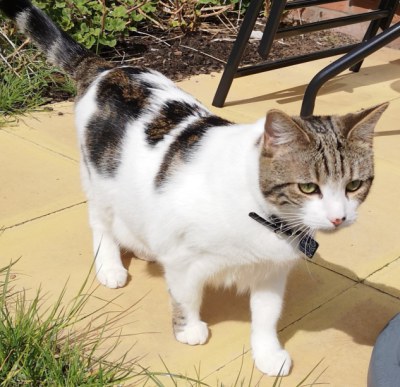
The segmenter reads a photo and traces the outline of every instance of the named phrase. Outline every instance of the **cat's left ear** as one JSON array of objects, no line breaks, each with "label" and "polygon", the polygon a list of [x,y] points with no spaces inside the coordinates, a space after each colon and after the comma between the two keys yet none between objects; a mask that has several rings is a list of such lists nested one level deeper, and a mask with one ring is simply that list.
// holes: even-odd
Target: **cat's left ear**
[{"label": "cat's left ear", "polygon": [[356,113],[351,113],[344,116],[342,118],[344,125],[344,134],[348,140],[353,141],[361,141],[368,142],[372,144],[374,129],[379,119],[390,103],[387,102],[370,108],[369,108]]},{"label": "cat's left ear", "polygon": [[271,109],[267,114],[265,123],[264,138],[264,146],[268,148],[272,146],[272,148],[295,142],[298,143],[309,143],[310,139],[307,133],[287,114],[277,109]]}]

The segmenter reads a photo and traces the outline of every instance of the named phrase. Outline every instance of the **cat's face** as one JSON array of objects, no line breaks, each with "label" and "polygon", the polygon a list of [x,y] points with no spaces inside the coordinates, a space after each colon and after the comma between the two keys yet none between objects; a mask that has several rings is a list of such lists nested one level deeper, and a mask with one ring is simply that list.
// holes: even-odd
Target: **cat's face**
[{"label": "cat's face", "polygon": [[312,117],[305,119],[290,117],[277,110],[270,111],[267,116],[260,165],[260,186],[265,199],[276,208],[277,214],[293,226],[311,230],[334,230],[353,223],[357,216],[357,208],[366,198],[370,189],[374,175],[372,141],[375,124],[388,105],[384,104],[358,113],[341,116]]}]

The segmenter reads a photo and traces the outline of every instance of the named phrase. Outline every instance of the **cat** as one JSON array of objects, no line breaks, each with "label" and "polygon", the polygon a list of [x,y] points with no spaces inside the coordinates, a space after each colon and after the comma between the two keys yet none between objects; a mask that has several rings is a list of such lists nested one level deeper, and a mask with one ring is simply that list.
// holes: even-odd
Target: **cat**
[{"label": "cat", "polygon": [[236,124],[218,117],[160,73],[150,69],[112,64],[91,53],[58,28],[46,15],[27,0],[0,0],[0,9],[46,54],[48,59],[69,74],[77,83],[76,123],[80,146],[82,183],[87,196],[97,277],[102,284],[110,288],[123,287],[129,275],[121,262],[120,246],[132,250],[138,257],[159,262],[164,268],[166,281],[171,298],[173,330],[177,340],[191,345],[204,344],[208,338],[208,326],[199,318],[204,284],[236,286],[239,292],[250,292],[252,354],[257,368],[267,375],[287,375],[291,368],[291,358],[278,340],[276,326],[281,313],[286,279],[292,266],[308,248],[316,230],[334,231],[355,222],[358,206],[366,199],[374,177],[373,154],[373,130],[387,104],[340,116],[292,117],[277,109],[269,110],[265,117],[252,124]]}]

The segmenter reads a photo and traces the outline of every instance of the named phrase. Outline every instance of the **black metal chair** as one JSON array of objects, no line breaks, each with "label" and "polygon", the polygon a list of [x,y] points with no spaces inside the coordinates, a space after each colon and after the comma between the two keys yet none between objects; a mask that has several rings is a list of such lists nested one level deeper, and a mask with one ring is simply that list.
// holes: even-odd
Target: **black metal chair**
[{"label": "black metal chair", "polygon": [[[363,59],[399,36],[399,25],[389,27],[395,13],[399,0],[380,0],[379,9],[358,14],[294,26],[278,28],[284,11],[324,4],[338,2],[338,0],[273,0],[269,16],[263,34],[258,51],[262,59],[267,59],[275,39],[339,27],[346,25],[370,21],[363,40],[359,43],[282,59],[239,68],[240,62],[264,0],[252,0],[246,13],[241,27],[227,62],[212,104],[217,107],[223,106],[234,78],[272,70],[327,57],[342,54],[349,53],[318,73],[311,82],[304,96],[301,116],[311,115],[314,107],[316,94],[320,88],[326,81],[349,67],[355,72],[359,71]],[[376,36],[380,27],[383,31],[380,35]]]}]

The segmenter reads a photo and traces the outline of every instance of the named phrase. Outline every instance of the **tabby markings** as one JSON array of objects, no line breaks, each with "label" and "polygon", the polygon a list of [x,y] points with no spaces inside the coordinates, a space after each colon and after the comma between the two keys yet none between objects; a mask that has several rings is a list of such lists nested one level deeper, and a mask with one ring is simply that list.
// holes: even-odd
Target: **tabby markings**
[{"label": "tabby markings", "polygon": [[89,152],[89,159],[95,166],[99,172],[111,177],[114,176],[119,166],[123,140],[127,129],[127,125],[130,120],[138,118],[148,103],[150,92],[148,88],[143,87],[139,80],[134,79],[131,75],[136,75],[140,72],[148,71],[135,68],[124,67],[115,69],[111,71],[102,78],[98,85],[97,94],[98,113],[92,118],[87,126],[86,139],[86,146]]},{"label": "tabby markings", "polygon": [[187,319],[183,309],[181,305],[177,302],[175,300],[170,291],[170,295],[172,300],[172,320],[173,328],[175,335],[176,335],[183,331],[185,327],[187,324]]},{"label": "tabby markings", "polygon": [[154,146],[164,139],[164,136],[170,133],[172,129],[191,116],[195,116],[199,114],[200,108],[199,106],[182,101],[168,101],[163,106],[158,116],[148,126],[145,131],[148,144]]},{"label": "tabby markings", "polygon": [[232,125],[230,122],[217,116],[205,116],[207,117],[202,117],[188,125],[177,137],[170,146],[165,156],[155,180],[156,187],[159,188],[165,183],[173,168],[183,162],[188,162],[195,149],[197,148],[202,138],[210,128]]}]

